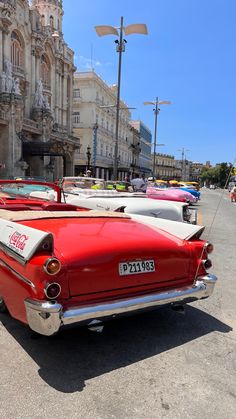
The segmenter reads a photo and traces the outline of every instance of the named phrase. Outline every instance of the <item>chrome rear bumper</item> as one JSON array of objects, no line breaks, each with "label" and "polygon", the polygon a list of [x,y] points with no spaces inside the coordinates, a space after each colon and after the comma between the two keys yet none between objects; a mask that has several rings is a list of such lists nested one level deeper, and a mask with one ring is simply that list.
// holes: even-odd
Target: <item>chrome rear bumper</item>
[{"label": "chrome rear bumper", "polygon": [[43,335],[49,336],[55,334],[59,330],[61,326],[66,326],[72,324],[77,324],[81,323],[89,325],[95,320],[102,320],[114,317],[120,315],[136,313],[142,310],[149,310],[161,305],[175,303],[182,304],[209,297],[213,292],[217,277],[211,274],[198,278],[194,286],[178,288],[171,290],[135,297],[117,300],[105,303],[99,303],[91,305],[64,309],[62,305],[52,301],[43,301],[28,299],[25,300],[25,305],[28,323],[31,329]]}]

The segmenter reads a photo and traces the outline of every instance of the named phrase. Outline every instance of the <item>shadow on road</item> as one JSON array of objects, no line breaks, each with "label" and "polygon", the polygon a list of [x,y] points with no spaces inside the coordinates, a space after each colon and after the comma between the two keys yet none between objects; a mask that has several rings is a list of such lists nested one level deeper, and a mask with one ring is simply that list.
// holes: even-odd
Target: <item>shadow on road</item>
[{"label": "shadow on road", "polygon": [[54,337],[48,338],[32,334],[30,330],[6,315],[0,315],[0,320],[8,331],[39,366],[39,375],[46,383],[61,392],[70,393],[83,390],[86,380],[99,376],[111,371],[159,354],[215,331],[226,333],[232,330],[229,326],[193,306],[187,306],[185,315],[177,314],[167,307],[151,312],[132,317],[119,319],[106,324],[103,333],[95,333],[83,328],[76,328],[63,331]]}]

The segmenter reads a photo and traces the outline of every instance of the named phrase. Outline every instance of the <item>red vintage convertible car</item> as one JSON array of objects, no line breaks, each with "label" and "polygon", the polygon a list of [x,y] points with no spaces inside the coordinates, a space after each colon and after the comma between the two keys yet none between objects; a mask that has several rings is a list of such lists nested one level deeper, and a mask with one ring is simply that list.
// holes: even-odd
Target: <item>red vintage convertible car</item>
[{"label": "red vintage convertible car", "polygon": [[[90,326],[119,315],[130,314],[168,304],[177,305],[208,297],[212,294],[217,278],[207,271],[212,266],[208,255],[213,249],[212,245],[200,239],[204,227],[137,215],[130,215],[118,212],[89,211],[69,204],[61,203],[61,189],[54,184],[28,181],[0,181],[0,310],[7,309],[12,317],[28,325],[35,331],[44,335],[53,335],[62,327],[73,324],[81,324]],[[30,197],[31,190],[42,190],[48,193],[48,200]]]}]

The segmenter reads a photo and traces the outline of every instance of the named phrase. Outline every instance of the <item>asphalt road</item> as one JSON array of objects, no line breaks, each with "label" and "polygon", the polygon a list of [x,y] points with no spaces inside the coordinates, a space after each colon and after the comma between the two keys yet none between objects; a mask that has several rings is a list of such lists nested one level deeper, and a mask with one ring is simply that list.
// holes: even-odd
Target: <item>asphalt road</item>
[{"label": "asphalt road", "polygon": [[[204,234],[215,246],[212,272],[218,276],[219,280],[213,296],[209,299],[188,305],[185,314],[174,313],[170,308],[160,309],[154,312],[120,320],[107,324],[103,333],[99,334],[81,328],[65,331],[52,338],[35,337],[28,329],[6,315],[0,315],[0,419],[37,418],[128,418],[171,418],[232,419],[236,417],[236,264],[235,260],[236,240],[236,205],[230,203],[227,192],[206,190],[202,192],[202,199],[199,205],[199,218],[207,227]],[[214,225],[210,227],[214,217]]]}]

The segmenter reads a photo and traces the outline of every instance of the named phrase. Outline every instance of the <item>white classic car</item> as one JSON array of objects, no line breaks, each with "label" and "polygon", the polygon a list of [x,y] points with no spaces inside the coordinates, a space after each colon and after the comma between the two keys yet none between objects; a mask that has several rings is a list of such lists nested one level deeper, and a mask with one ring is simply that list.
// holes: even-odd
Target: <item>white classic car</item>
[{"label": "white classic car", "polygon": [[[113,211],[120,211],[130,214],[136,214],[182,222],[189,222],[193,224],[197,224],[197,210],[188,208],[190,204],[176,201],[159,200],[149,199],[144,193],[138,193],[118,192],[115,190],[104,190],[105,183],[102,179],[81,177],[65,177],[60,184],[63,190],[62,197],[62,201],[71,204],[90,209]],[[54,200],[54,191],[46,190],[48,191],[34,191],[30,193],[31,197],[35,197],[48,200]],[[94,185],[94,189],[90,188]]]},{"label": "white classic car", "polygon": [[113,211],[121,211],[130,214],[137,214],[151,217],[167,219],[172,221],[189,222],[196,225],[197,219],[197,209],[189,209],[189,205],[187,203],[162,201],[155,200],[130,194],[120,194],[108,196],[90,195],[86,197],[76,197],[69,194],[65,194],[65,199],[67,203],[90,209]]}]

